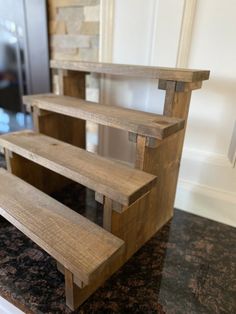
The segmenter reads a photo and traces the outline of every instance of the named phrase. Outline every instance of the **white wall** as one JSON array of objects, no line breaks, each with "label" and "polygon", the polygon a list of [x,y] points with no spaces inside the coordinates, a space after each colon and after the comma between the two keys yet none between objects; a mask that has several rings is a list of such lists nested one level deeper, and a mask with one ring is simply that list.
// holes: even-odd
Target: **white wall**
[{"label": "white wall", "polygon": [[[227,157],[228,150],[236,114],[236,81],[236,45],[235,36],[236,0],[228,0],[224,2],[220,0],[141,0],[115,0],[114,28],[113,41],[113,62],[120,63],[141,64],[167,66],[176,66],[179,59],[179,52],[183,47],[190,50],[189,58],[184,61],[190,68],[211,69],[211,78],[209,82],[205,82],[201,90],[193,92],[192,100],[176,200],[176,207],[216,220],[236,226],[236,173]],[[157,90],[157,82],[116,78],[109,80],[109,92],[107,91],[107,103],[160,113],[163,107],[163,92]],[[126,139],[128,135],[116,130],[105,132],[106,144],[104,154],[114,158],[131,161],[134,156],[133,150]],[[192,34],[188,31],[192,21],[187,21],[194,18],[192,37],[185,39],[181,35],[185,34],[187,29],[187,37]]]},{"label": "white wall", "polygon": [[[106,41],[113,40],[112,62],[117,63],[147,65],[159,65],[167,60],[171,60],[171,66],[175,65],[178,48],[178,38],[181,26],[181,17],[179,13],[182,9],[184,0],[167,0],[163,1],[153,0],[139,0],[138,2],[134,0],[114,0],[114,30],[112,40],[109,35]],[[164,92],[157,89],[158,81],[117,77],[111,77],[107,83],[105,103],[162,114],[164,101]],[[128,140],[127,133],[119,130],[108,128],[104,128],[107,130],[103,134],[100,147],[104,148],[100,151],[103,155],[129,162],[134,161],[135,152],[135,148]],[[160,25],[166,29],[168,33],[167,39],[160,30]],[[171,14],[170,19],[175,22],[173,24],[166,22],[166,15]],[[163,50],[158,48],[163,46]]]},{"label": "white wall", "polygon": [[199,92],[194,92],[191,104],[188,127],[186,132],[185,149],[181,168],[179,186],[176,202],[176,206],[228,224],[236,226],[236,169],[232,167],[227,157],[236,116],[236,47],[235,32],[236,10],[236,0],[223,1],[219,0],[198,0],[196,9],[188,67],[193,68],[207,68],[211,70],[210,80],[204,84],[203,89]]}]

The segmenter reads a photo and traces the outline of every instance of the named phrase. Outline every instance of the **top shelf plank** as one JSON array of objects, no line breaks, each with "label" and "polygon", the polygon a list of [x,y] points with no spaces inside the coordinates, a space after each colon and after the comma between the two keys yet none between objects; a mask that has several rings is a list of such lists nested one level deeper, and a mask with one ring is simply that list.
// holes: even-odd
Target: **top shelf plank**
[{"label": "top shelf plank", "polygon": [[204,70],[195,70],[178,68],[156,67],[146,66],[130,65],[107,63],[89,62],[75,61],[51,60],[50,64],[51,68],[58,69],[70,70],[75,71],[90,72],[104,74],[116,75],[133,77],[137,77],[151,79],[157,79],[178,81],[187,82],[194,82],[201,81],[209,79],[210,71]]}]

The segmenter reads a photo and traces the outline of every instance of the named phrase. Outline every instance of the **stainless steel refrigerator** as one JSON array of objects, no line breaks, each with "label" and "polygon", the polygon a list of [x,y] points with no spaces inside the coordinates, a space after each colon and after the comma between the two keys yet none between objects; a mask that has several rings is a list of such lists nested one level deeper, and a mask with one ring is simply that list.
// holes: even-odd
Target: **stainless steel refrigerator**
[{"label": "stainless steel refrigerator", "polygon": [[[48,38],[47,15],[47,0],[0,0],[0,134],[1,132],[1,123],[9,122],[9,130],[17,129],[17,125],[11,126],[10,120],[14,118],[14,114],[18,113],[18,118],[21,126],[25,127],[22,121],[26,122],[27,118],[24,114],[24,108],[21,101],[22,94],[29,94],[46,93],[50,91],[49,57]],[[20,118],[20,111],[24,115],[24,119]],[[5,117],[8,113],[9,118]],[[17,124],[17,120],[15,116],[16,123]]]}]

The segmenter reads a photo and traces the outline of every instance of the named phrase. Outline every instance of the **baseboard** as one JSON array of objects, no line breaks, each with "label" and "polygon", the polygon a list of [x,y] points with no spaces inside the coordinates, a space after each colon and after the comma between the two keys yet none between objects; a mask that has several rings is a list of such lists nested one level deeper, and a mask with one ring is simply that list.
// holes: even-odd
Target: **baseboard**
[{"label": "baseboard", "polygon": [[175,203],[175,207],[188,212],[219,222],[235,227],[236,227],[236,193],[233,193],[194,182],[186,180],[180,179],[178,183],[176,198]]},{"label": "baseboard", "polygon": [[217,166],[229,168],[233,168],[234,165],[233,165],[227,157],[226,155],[210,152],[184,147],[183,152],[183,158],[186,159],[190,159],[193,161],[198,162],[205,163]]},{"label": "baseboard", "polygon": [[24,314],[21,310],[17,308],[12,304],[10,303],[6,300],[0,296],[0,313],[3,314]]}]

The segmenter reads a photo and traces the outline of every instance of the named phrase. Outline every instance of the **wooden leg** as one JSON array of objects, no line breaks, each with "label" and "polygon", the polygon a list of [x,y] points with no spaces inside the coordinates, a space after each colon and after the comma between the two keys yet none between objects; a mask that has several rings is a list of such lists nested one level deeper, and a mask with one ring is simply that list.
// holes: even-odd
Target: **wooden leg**
[{"label": "wooden leg", "polygon": [[[65,268],[62,264],[57,261],[56,264],[57,262],[57,267],[58,271],[60,271],[64,276],[65,274]],[[81,281],[76,277],[73,278],[75,284],[80,288],[83,288],[84,287],[84,283]]]},{"label": "wooden leg", "polygon": [[82,303],[86,301],[100,286],[109,278],[125,263],[124,254],[122,251],[121,254],[118,258],[117,255],[111,257],[109,261],[109,265],[105,264],[107,266],[102,269],[100,274],[90,284],[81,289],[76,285],[74,285],[74,297],[75,303],[74,301],[75,308],[79,307]]},{"label": "wooden leg", "polygon": [[71,310],[75,310],[75,306],[74,293],[75,289],[74,288],[73,274],[68,270],[65,267],[65,288],[66,300],[66,304]]},{"label": "wooden leg", "polygon": [[105,198],[104,202],[103,219],[103,228],[108,231],[111,231],[111,225],[112,209],[112,200],[106,197]]},{"label": "wooden leg", "polygon": [[95,199],[98,203],[103,204],[104,204],[104,197],[101,193],[95,192]]},{"label": "wooden leg", "polygon": [[4,149],[5,158],[7,170],[11,173],[12,173],[11,160],[13,156],[12,152],[8,151],[10,150]]}]

